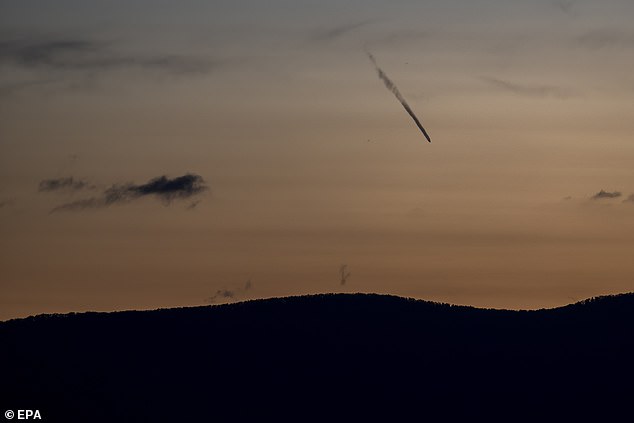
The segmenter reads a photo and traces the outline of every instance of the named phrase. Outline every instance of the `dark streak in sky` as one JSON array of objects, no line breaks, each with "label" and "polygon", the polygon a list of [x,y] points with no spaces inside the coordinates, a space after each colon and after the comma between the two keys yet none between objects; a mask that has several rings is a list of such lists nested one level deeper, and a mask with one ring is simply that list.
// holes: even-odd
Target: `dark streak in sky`
[{"label": "dark streak in sky", "polygon": [[366,51],[369,58],[373,64],[378,74],[379,78],[383,81],[385,85],[394,95],[413,120],[419,129],[423,134],[427,140],[427,141],[431,143],[431,139],[424,127],[404,98],[394,83],[389,78],[385,73],[378,65],[373,55]]},{"label": "dark streak in sky", "polygon": [[527,84],[517,83],[493,77],[484,76],[479,78],[479,79],[488,84],[499,89],[518,95],[533,97],[552,97],[564,99],[572,96],[565,89],[551,85]]}]

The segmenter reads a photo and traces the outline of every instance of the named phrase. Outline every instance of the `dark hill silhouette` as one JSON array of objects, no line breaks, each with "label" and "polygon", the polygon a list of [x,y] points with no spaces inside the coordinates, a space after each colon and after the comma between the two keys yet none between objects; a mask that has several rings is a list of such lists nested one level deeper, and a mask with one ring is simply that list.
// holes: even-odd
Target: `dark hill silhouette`
[{"label": "dark hill silhouette", "polygon": [[384,295],[334,294],[260,300],[226,305],[144,311],[42,315],[0,323],[1,405],[5,409],[40,409],[42,421],[79,422],[139,422],[232,421],[241,420],[276,421],[285,416],[299,422],[311,419],[360,421],[380,417],[388,421],[545,421],[596,418],[603,422],[631,418],[634,391],[634,294],[601,297],[554,309],[531,311],[492,310],[428,302]]}]

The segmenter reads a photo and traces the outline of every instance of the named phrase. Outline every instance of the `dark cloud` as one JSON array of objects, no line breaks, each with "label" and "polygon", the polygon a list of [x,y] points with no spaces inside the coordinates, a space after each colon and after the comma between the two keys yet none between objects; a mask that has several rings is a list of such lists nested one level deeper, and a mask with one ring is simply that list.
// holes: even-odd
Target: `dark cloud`
[{"label": "dark cloud", "polygon": [[81,39],[62,39],[49,41],[33,39],[34,40],[15,40],[0,42],[0,63],[9,64],[31,69],[92,72],[131,68],[153,69],[171,73],[205,73],[210,71],[214,65],[210,60],[199,57],[176,55],[165,55],[144,53],[138,54],[127,54],[116,51],[110,43]]},{"label": "dark cloud", "polygon": [[176,177],[171,179],[164,175],[153,179],[144,184],[138,185],[130,183],[122,185],[114,185],[104,190],[101,196],[79,200],[61,205],[54,208],[51,212],[64,211],[72,211],[107,207],[111,205],[127,203],[131,201],[142,197],[151,196],[159,198],[167,205],[174,200],[181,199],[186,199],[196,195],[208,189],[202,177],[195,174],[187,174],[182,176]]},{"label": "dark cloud", "polygon": [[601,191],[597,193],[591,197],[593,200],[607,199],[611,199],[620,197],[622,195],[621,192],[616,191],[612,192],[606,192],[608,191],[601,190]]},{"label": "dark cloud", "polygon": [[224,300],[232,300],[252,289],[252,283],[251,279],[248,279],[242,288],[230,289],[225,288],[217,290],[215,294],[207,298],[205,302],[211,303],[215,303]]},{"label": "dark cloud", "polygon": [[220,300],[229,300],[233,299],[236,295],[234,291],[226,289],[220,289],[216,291],[216,292],[213,296],[209,297],[205,300],[209,303],[214,303]]},{"label": "dark cloud", "polygon": [[612,47],[624,48],[625,47],[634,47],[634,32],[627,32],[616,29],[600,29],[589,31],[577,37],[575,41],[580,46],[588,49],[595,50]]},{"label": "dark cloud", "polygon": [[148,183],[140,185],[129,185],[121,192],[125,195],[139,196],[152,195],[158,196],[167,201],[170,201],[177,198],[185,198],[190,197],[206,189],[203,178],[201,176],[193,174],[187,174],[182,176],[170,179],[165,176],[158,177],[151,180]]},{"label": "dark cloud", "polygon": [[90,185],[84,180],[76,179],[72,177],[67,177],[42,180],[39,184],[39,192],[54,191],[64,190],[75,191],[80,190],[86,188],[90,188],[95,187]]},{"label": "dark cloud", "polygon": [[571,96],[563,89],[552,85],[530,84],[524,84],[512,82],[492,77],[483,76],[485,77],[480,77],[481,80],[492,86],[518,95],[538,97],[550,97],[565,98]]}]

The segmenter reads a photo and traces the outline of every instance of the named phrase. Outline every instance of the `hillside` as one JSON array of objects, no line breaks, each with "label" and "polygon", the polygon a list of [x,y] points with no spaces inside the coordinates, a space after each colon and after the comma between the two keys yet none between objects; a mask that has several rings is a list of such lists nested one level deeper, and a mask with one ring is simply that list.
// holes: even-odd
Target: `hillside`
[{"label": "hillside", "polygon": [[582,417],[615,418],[630,411],[634,388],[634,293],[603,297],[555,309],[532,311],[489,310],[435,303],[390,296],[358,294],[332,294],[251,301],[226,305],[144,311],[43,315],[0,323],[2,388],[0,406],[6,409],[39,409],[44,421],[122,422],[127,421],[221,421],[284,416],[300,421],[310,417],[332,420],[414,416],[418,420],[434,417],[448,420],[504,418],[510,421]]}]

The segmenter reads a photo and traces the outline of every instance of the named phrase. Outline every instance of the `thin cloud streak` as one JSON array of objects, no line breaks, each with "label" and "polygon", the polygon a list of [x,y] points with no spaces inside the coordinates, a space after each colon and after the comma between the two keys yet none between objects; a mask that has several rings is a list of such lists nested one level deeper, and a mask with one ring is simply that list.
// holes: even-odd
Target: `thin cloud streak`
[{"label": "thin cloud streak", "polygon": [[29,40],[13,40],[0,43],[0,63],[11,64],[25,68],[36,69],[70,71],[104,71],[127,68],[135,68],[153,69],[171,73],[205,73],[210,71],[214,64],[210,60],[198,57],[176,55],[126,54],[116,52],[109,43],[80,39],[62,39],[51,41]]},{"label": "thin cloud streak", "polygon": [[[178,76],[204,75],[215,69],[222,62],[204,57],[173,54],[131,53],[121,53],[111,43],[71,38],[50,41],[34,39],[28,40],[12,40],[0,42],[0,65],[16,67],[36,74],[27,80],[7,81],[0,86],[0,96],[9,96],[27,90],[58,85],[67,89],[69,81],[86,83],[108,72],[133,70]],[[75,84],[69,88],[77,88]]]},{"label": "thin cloud streak", "polygon": [[589,31],[579,36],[575,40],[576,44],[590,50],[597,50],[607,48],[630,48],[634,47],[634,33],[615,29],[598,29]]},{"label": "thin cloud streak", "polygon": [[344,24],[327,30],[316,33],[313,37],[314,40],[319,41],[331,41],[340,38],[361,28],[373,22],[369,20],[359,22]]},{"label": "thin cloud streak", "polygon": [[508,92],[523,96],[542,97],[550,97],[565,98],[570,96],[566,91],[558,87],[549,85],[523,84],[508,81],[493,77],[484,76],[479,78],[481,80],[492,86]]}]

